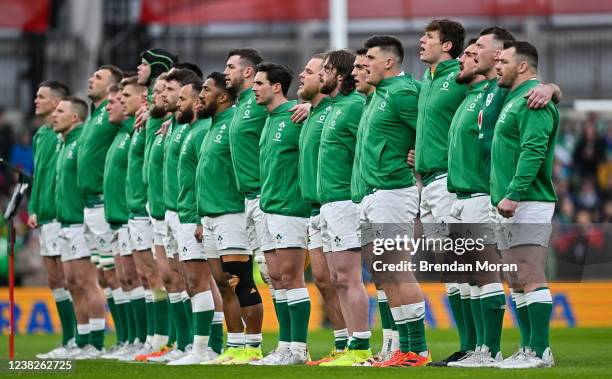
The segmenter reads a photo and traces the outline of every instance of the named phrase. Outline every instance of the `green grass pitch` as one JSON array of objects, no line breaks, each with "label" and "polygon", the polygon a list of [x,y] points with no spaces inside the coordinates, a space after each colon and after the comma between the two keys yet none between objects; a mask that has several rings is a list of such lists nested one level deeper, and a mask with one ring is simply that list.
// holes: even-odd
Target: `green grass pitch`
[{"label": "green grass pitch", "polygon": [[[395,378],[412,377],[420,379],[435,378],[527,378],[575,377],[580,378],[612,378],[612,329],[570,328],[572,329],[552,329],[551,334],[552,345],[557,365],[551,369],[519,370],[435,368],[430,367],[412,368],[385,368],[352,367],[342,368],[298,367],[205,366],[170,367],[161,365],[137,363],[121,363],[113,361],[74,361],[75,371],[59,373],[13,372],[7,373],[6,367],[0,368],[0,376],[39,378],[59,376],[66,378],[97,378],[150,379],[166,378],[221,379],[227,378],[242,379],[252,378],[256,379],[343,378],[357,379],[362,378]],[[16,341],[16,359],[33,359],[36,353],[49,350],[55,346],[59,338],[55,336],[17,336]],[[450,330],[428,330],[427,337],[434,359],[443,358],[456,349],[457,345],[456,331]],[[324,355],[332,346],[333,337],[330,330],[323,330],[309,333],[309,348],[313,359]],[[503,337],[503,350],[504,356],[511,354],[517,346],[518,334],[517,330],[505,330]],[[275,334],[265,334],[263,347],[266,352],[275,344]],[[7,350],[7,337],[3,336],[0,351],[3,366],[6,365]],[[373,335],[373,351],[379,348],[381,338],[378,332]],[[106,340],[109,345],[114,342],[114,335],[108,335]]]}]

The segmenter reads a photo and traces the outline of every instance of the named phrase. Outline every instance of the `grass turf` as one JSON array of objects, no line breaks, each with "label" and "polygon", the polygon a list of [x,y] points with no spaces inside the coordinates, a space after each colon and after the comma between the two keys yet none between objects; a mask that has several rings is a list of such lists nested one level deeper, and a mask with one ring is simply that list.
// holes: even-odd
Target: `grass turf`
[{"label": "grass turf", "polygon": [[[122,363],[104,360],[96,361],[73,361],[74,371],[61,373],[13,372],[8,373],[12,377],[18,376],[35,378],[67,375],[71,378],[123,378],[127,379],[176,378],[212,378],[216,379],[256,377],[260,375],[266,379],[283,378],[352,378],[383,378],[416,377],[420,379],[435,378],[490,378],[493,374],[496,378],[547,378],[551,377],[610,378],[612,374],[612,359],[610,359],[610,342],[612,338],[612,328],[604,329],[574,328],[570,329],[553,329],[551,333],[552,344],[557,366],[550,369],[522,370],[472,369],[437,368],[428,367],[414,368],[390,368],[384,369],[360,367],[333,368],[311,367],[196,366],[172,367],[153,364],[131,363]],[[33,359],[36,353],[52,349],[60,338],[56,336],[39,335],[41,336],[17,336],[16,341],[16,359]],[[457,348],[457,336],[454,330],[428,330],[427,337],[434,359],[440,359],[445,357]],[[313,359],[324,355],[332,348],[333,336],[330,330],[323,330],[309,333],[309,348]],[[510,355],[517,347],[518,335],[516,330],[505,330],[502,341],[504,357]],[[265,334],[263,348],[265,352],[269,350],[275,345],[275,334]],[[381,339],[380,333],[373,333],[373,352],[379,348]],[[0,352],[1,358],[6,359],[6,337],[4,335]],[[6,366],[0,367],[0,376],[7,375]],[[114,343],[114,336],[107,335],[107,344]],[[7,362],[3,360],[2,366]]]}]

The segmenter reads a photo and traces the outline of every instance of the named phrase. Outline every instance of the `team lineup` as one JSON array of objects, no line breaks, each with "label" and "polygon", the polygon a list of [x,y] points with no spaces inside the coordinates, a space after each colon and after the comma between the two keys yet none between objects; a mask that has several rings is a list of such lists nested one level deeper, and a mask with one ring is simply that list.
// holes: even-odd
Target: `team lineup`
[{"label": "team lineup", "polygon": [[[27,225],[40,229],[41,252],[62,327],[62,346],[36,357],[43,359],[110,359],[178,365],[283,365],[403,367],[435,366],[525,369],[555,366],[549,339],[552,299],[545,273],[551,222],[557,200],[552,182],[554,143],[560,117],[555,105],[562,96],[558,86],[537,81],[538,51],[528,42],[518,41],[503,27],[484,28],[477,37],[467,41],[462,24],[441,18],[427,24],[419,41],[420,59],[428,68],[418,78],[402,70],[404,51],[401,40],[389,35],[372,35],[358,51],[336,50],[313,55],[297,77],[299,102],[286,98],[295,75],[284,65],[265,61],[258,50],[246,47],[229,50],[224,71],[204,75],[197,65],[180,61],[174,54],[159,48],[143,51],[137,72],[124,72],[112,65],[101,65],[89,79],[87,91],[91,104],[71,95],[65,84],[51,80],[40,83],[35,101],[36,115],[44,121],[34,138],[35,168]],[[416,220],[423,237],[444,241],[481,237],[477,263],[458,252],[439,252],[432,266],[458,267],[483,264],[496,270],[448,270],[442,277],[459,338],[455,354],[438,358],[426,339],[424,295],[412,270],[377,269],[388,252],[409,266],[414,252],[408,246],[380,246],[379,241],[414,237]],[[311,303],[303,272],[309,265],[333,331],[328,356],[311,358],[307,347]],[[278,323],[278,344],[271,352],[261,351],[264,304],[252,274],[255,263],[268,286]],[[509,286],[520,332],[519,349],[509,357],[501,357],[501,338],[506,299],[503,279]],[[361,274],[365,262],[376,287],[383,338],[381,351],[374,354],[370,348],[369,297]],[[110,311],[117,335],[117,344],[105,350],[106,306]],[[501,275],[500,266],[516,268]]]}]

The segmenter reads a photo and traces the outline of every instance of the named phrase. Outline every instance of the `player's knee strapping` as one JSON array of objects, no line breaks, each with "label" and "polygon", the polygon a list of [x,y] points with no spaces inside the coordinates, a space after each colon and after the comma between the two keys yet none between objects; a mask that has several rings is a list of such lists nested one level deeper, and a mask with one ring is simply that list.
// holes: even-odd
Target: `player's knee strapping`
[{"label": "player's knee strapping", "polygon": [[224,262],[222,263],[224,271],[238,277],[238,282],[235,288],[235,292],[241,307],[245,307],[260,304],[262,301],[256,285],[253,279],[253,264],[252,257],[249,257],[249,260],[245,262],[240,262],[236,261],[232,262]]}]

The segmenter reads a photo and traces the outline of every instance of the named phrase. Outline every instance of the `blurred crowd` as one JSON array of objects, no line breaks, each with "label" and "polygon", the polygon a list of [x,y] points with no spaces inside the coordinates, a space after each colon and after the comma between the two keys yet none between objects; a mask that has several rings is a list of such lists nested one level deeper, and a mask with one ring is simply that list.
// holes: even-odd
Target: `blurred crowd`
[{"label": "blurred crowd", "polygon": [[551,245],[554,259],[549,261],[549,277],[561,280],[577,281],[591,279],[612,279],[612,189],[612,122],[604,120],[593,112],[583,121],[563,120],[558,135],[555,152],[556,158],[554,169],[555,190],[559,199],[553,222],[555,229]]},{"label": "blurred crowd", "polygon": [[555,151],[556,159],[554,169],[555,188],[559,199],[555,216],[560,223],[581,223],[588,222],[599,223],[612,222],[612,121],[604,122],[596,113],[590,113],[585,121],[563,120],[560,126]]},{"label": "blurred crowd", "polygon": [[[582,275],[598,276],[597,274],[576,272],[597,257],[605,263],[610,259],[607,247],[612,246],[612,156],[612,120],[606,120],[596,113],[590,113],[582,122],[567,118],[562,120],[558,134],[555,152],[554,178],[558,201],[554,219],[556,231],[551,245],[557,258],[549,270],[550,277],[558,278],[572,278]],[[32,137],[38,126],[34,119],[23,128],[17,128],[6,120],[4,110],[0,108],[0,157],[27,173],[33,173]],[[36,232],[29,230],[25,224],[28,216],[24,202],[16,218],[15,223],[17,234],[16,242],[18,277],[19,284],[43,284],[45,279],[41,260],[38,255],[38,240]],[[9,198],[11,189],[17,178],[5,167],[0,167],[0,208],[3,213]],[[0,285],[6,284],[7,261],[6,253],[7,230],[5,221],[0,217]],[[582,229],[569,227],[569,223],[583,225]],[[598,264],[600,271],[609,269],[606,264]]]}]

